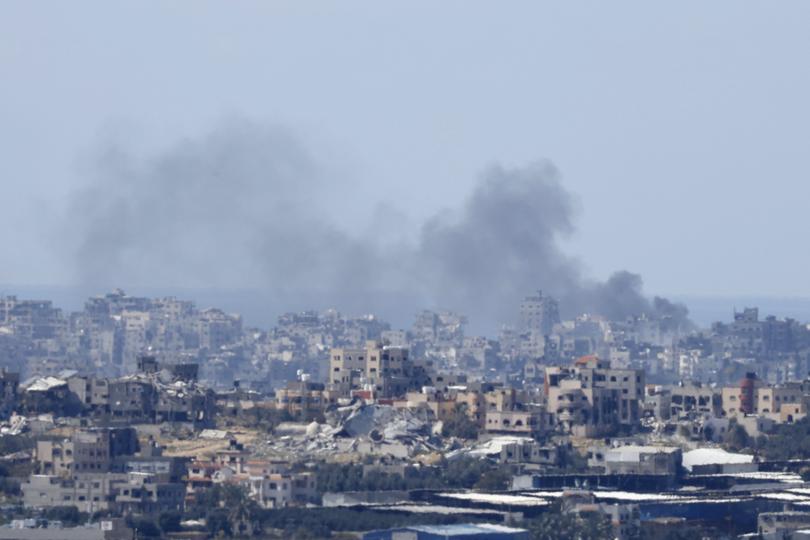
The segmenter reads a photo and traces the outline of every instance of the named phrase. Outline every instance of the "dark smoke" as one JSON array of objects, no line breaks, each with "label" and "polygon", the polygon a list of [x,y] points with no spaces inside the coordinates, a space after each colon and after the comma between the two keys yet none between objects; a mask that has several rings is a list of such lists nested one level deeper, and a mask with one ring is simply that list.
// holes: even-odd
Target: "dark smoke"
[{"label": "dark smoke", "polygon": [[415,242],[382,240],[383,234],[348,232],[340,215],[356,213],[400,219],[399,212],[381,204],[377,209],[349,202],[354,194],[350,183],[332,180],[286,130],[239,121],[223,124],[206,137],[183,142],[150,160],[136,159],[118,147],[103,152],[87,187],[73,195],[69,219],[63,226],[78,282],[96,289],[118,286],[147,286],[255,290],[272,312],[332,305],[350,312],[375,311],[404,325],[418,308],[435,307],[454,309],[468,314],[475,327],[492,331],[498,323],[512,320],[521,297],[539,288],[560,298],[564,315],[593,312],[617,319],[640,314],[686,321],[686,308],[657,297],[651,302],[642,293],[641,276],[621,270],[602,283],[585,278],[580,264],[560,250],[559,240],[573,232],[574,199],[560,184],[556,170],[546,162],[518,169],[490,168],[456,213],[437,215],[423,224]]}]

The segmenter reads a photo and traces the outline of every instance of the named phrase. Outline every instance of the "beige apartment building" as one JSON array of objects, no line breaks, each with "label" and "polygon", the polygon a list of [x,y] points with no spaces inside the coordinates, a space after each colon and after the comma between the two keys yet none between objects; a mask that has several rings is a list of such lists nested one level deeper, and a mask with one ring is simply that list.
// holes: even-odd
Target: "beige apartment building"
[{"label": "beige apartment building", "polygon": [[412,381],[414,370],[406,348],[387,346],[375,341],[367,341],[365,348],[359,349],[335,348],[330,352],[329,376],[328,381],[331,386],[340,390],[347,395],[353,390],[369,390],[381,397],[391,397],[404,395]]},{"label": "beige apartment building", "polygon": [[569,433],[587,437],[603,435],[614,431],[621,426],[631,428],[639,422],[643,410],[642,403],[644,398],[645,378],[643,370],[637,369],[611,369],[609,361],[593,356],[586,356],[577,360],[573,366],[547,368],[545,383],[546,402],[549,424]]}]

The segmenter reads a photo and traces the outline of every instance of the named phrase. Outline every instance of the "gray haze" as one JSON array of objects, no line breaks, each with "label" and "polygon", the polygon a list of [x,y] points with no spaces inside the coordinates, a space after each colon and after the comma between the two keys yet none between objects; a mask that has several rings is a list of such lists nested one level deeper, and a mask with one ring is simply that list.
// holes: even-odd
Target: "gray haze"
[{"label": "gray haze", "polygon": [[[398,321],[405,321],[420,307],[455,309],[469,315],[476,328],[493,329],[497,323],[512,321],[521,297],[539,288],[562,299],[563,312],[570,316],[589,310],[616,318],[644,314],[686,315],[660,298],[651,303],[642,296],[640,276],[621,270],[604,282],[588,280],[578,261],[563,252],[559,241],[573,233],[576,201],[561,185],[558,172],[547,162],[512,168],[493,166],[484,172],[459,205],[429,218],[418,229],[395,240],[381,233],[390,219],[402,230],[401,211],[382,203],[375,212],[351,197],[340,203],[334,186],[352,192],[352,179],[339,178],[307,151],[287,129],[234,119],[220,124],[207,135],[177,143],[153,156],[137,157],[119,145],[105,145],[87,167],[88,182],[70,196],[70,210],[57,228],[70,233],[61,240],[78,286],[87,289],[120,285],[233,289],[255,289],[274,309],[332,306],[355,312],[380,311]],[[370,224],[358,232],[341,226],[340,215],[368,213]]]},{"label": "gray haze", "polygon": [[[175,263],[168,252],[149,252],[167,268],[131,256],[145,251],[143,241],[131,236],[140,212],[160,214],[146,195],[117,199],[123,219],[110,221],[112,203],[91,209],[76,196],[89,185],[99,198],[127,183],[105,186],[96,176],[130,175],[143,181],[156,177],[155,156],[182,156],[183,139],[200,146],[222,118],[243,118],[260,125],[283,125],[295,131],[292,153],[298,181],[308,181],[329,191],[297,214],[327,245],[290,245],[297,259],[345,245],[375,256],[405,242],[435,275],[445,275],[451,262],[435,255],[449,236],[471,229],[465,216],[475,204],[483,170],[499,162],[506,173],[549,158],[561,171],[566,189],[578,196],[575,231],[562,217],[549,218],[556,251],[573,260],[573,277],[556,279],[563,290],[595,288],[623,267],[643,275],[647,291],[677,298],[721,296],[729,311],[739,297],[810,297],[806,269],[810,264],[804,215],[810,194],[810,110],[809,3],[798,0],[768,3],[747,0],[685,1],[669,4],[622,0],[612,2],[464,1],[227,2],[193,1],[114,3],[100,0],[32,2],[9,0],[0,9],[0,180],[4,205],[0,282],[18,291],[22,285],[64,287],[82,281],[96,294],[111,271],[96,267],[123,268],[135,293],[141,284],[159,288],[166,277],[180,277],[186,286],[218,287],[233,274],[225,255],[286,241],[257,231],[292,210],[272,201],[254,229],[246,225],[260,210],[233,206],[256,202],[225,192],[221,211],[241,215],[232,224],[220,214],[194,215],[193,195],[168,192],[166,201],[181,201],[184,223],[164,222],[162,250],[185,238],[195,244]],[[247,285],[263,287],[291,261],[254,259],[237,263]],[[109,244],[120,231],[131,243],[77,269],[75,258],[88,238]],[[481,283],[473,275],[467,283],[444,282],[442,302],[463,304],[466,287]],[[281,202],[312,196],[284,181],[285,171],[277,171]],[[413,272],[393,278],[400,289],[430,297]],[[224,249],[222,259],[210,269],[207,251],[214,244]],[[344,280],[346,271],[329,269],[330,280]],[[216,197],[215,186],[201,187],[207,200]],[[110,155],[99,165],[99,145]],[[425,222],[436,234],[422,238]],[[295,285],[309,276],[287,276]],[[292,137],[276,127],[275,138]]]}]

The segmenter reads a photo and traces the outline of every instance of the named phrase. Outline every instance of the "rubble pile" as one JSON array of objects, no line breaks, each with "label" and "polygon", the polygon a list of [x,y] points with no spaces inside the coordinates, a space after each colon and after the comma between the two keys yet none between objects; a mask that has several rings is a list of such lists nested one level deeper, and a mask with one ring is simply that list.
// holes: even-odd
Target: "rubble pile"
[{"label": "rubble pile", "polygon": [[446,458],[451,460],[457,458],[464,457],[477,458],[481,459],[495,457],[499,456],[506,445],[532,442],[533,438],[517,436],[498,436],[485,441],[479,442],[469,446],[465,446],[451,451],[446,454]]},{"label": "rubble pile", "polygon": [[327,423],[321,424],[314,422],[307,424],[284,423],[275,430],[275,437],[259,445],[258,452],[298,460],[329,455],[343,454],[409,457],[425,452],[438,451],[437,444],[431,440],[432,419],[409,409],[399,409],[386,405],[367,405],[359,402],[349,406],[341,407],[327,413],[326,417]]},{"label": "rubble pile", "polygon": [[13,436],[22,434],[29,429],[29,424],[28,420],[25,416],[14,414],[11,415],[10,421],[0,424],[0,435],[11,435]]}]

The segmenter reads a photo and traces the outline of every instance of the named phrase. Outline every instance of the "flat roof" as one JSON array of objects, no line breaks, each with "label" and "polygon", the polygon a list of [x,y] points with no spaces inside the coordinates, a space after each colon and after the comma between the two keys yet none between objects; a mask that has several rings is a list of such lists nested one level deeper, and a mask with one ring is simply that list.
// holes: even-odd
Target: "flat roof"
[{"label": "flat roof", "polygon": [[527,530],[515,528],[494,524],[480,523],[482,524],[465,524],[443,525],[427,525],[406,527],[405,529],[433,534],[451,536],[461,535],[490,534],[497,532],[500,533],[520,533],[527,532]]}]

